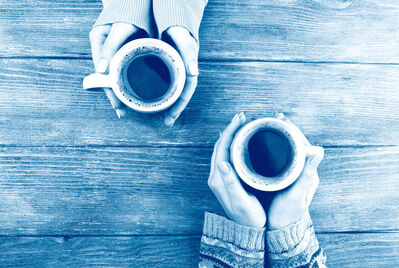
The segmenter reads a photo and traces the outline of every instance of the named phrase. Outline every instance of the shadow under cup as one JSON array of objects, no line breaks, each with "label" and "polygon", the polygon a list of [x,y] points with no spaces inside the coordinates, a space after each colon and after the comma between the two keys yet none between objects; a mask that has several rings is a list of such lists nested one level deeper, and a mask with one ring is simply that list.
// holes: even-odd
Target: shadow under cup
[{"label": "shadow under cup", "polygon": [[287,187],[294,182],[301,172],[303,168],[305,159],[305,151],[304,144],[297,130],[293,128],[285,122],[274,118],[263,118],[251,122],[241,128],[234,138],[231,148],[231,159],[238,174],[243,181],[250,186],[256,189],[264,191],[276,191]]}]

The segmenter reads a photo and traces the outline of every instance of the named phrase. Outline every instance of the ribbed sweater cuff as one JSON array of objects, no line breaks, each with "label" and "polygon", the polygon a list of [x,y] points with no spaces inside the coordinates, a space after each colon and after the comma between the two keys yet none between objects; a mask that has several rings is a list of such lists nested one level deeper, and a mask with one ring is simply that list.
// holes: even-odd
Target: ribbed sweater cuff
[{"label": "ribbed sweater cuff", "polygon": [[201,245],[200,254],[202,262],[211,262],[220,266],[227,265],[234,267],[263,267],[264,263],[265,228],[259,229],[247,226],[241,225],[221,216],[207,212],[206,211],[202,238],[201,239]]},{"label": "ribbed sweater cuff", "polygon": [[149,34],[151,30],[151,19],[152,15],[151,4],[151,0],[115,0],[104,6],[104,8],[96,22],[94,26],[101,25],[110,24],[114,23],[121,22],[132,24],[144,30]]},{"label": "ribbed sweater cuff", "polygon": [[312,222],[308,211],[300,220],[281,229],[266,232],[267,248],[267,257],[272,267],[295,267],[308,264],[313,260],[320,257],[323,254],[319,247],[319,244],[316,238]]},{"label": "ribbed sweater cuff", "polygon": [[234,244],[243,249],[250,250],[264,250],[265,240],[265,228],[260,229],[252,227],[241,225],[222,216],[213,213],[205,212],[205,219],[204,223],[203,234],[208,237],[224,241],[230,243]]},{"label": "ribbed sweater cuff", "polygon": [[178,26],[185,27],[193,36],[199,42],[199,27],[202,19],[203,13],[208,1],[206,0],[167,0],[169,1],[161,0],[153,0],[153,6],[154,16],[158,29],[160,37],[164,31],[173,26]]}]

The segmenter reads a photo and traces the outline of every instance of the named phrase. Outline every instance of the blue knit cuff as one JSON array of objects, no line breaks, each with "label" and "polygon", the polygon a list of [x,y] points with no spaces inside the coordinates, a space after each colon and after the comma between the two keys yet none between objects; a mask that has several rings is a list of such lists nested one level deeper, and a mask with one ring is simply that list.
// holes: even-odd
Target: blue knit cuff
[{"label": "blue knit cuff", "polygon": [[203,260],[207,262],[211,262],[220,266],[227,265],[234,267],[264,267],[265,228],[259,229],[247,226],[241,225],[221,216],[207,212],[205,214],[205,220],[201,242],[200,255]]},{"label": "blue knit cuff", "polygon": [[296,267],[308,264],[314,259],[324,254],[320,248],[315,233],[309,213],[307,211],[302,218],[296,222],[280,229],[266,232],[267,248],[267,257],[272,267]]}]

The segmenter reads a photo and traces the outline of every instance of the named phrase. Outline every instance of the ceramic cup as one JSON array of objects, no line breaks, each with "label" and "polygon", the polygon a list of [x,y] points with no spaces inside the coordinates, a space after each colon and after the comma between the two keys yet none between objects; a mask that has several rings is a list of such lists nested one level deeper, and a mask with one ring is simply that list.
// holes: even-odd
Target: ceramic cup
[{"label": "ceramic cup", "polygon": [[[261,118],[248,123],[241,128],[234,137],[232,144],[230,148],[231,160],[238,175],[248,185],[256,189],[264,191],[277,191],[285,188],[291,185],[300,175],[304,167],[306,155],[306,147],[303,138],[303,134],[296,128],[284,121],[274,118]],[[268,137],[268,135],[278,141],[284,139],[286,146],[284,147],[285,155],[288,156],[284,166],[279,173],[272,176],[265,176],[256,171],[253,164],[253,154],[249,150],[249,144],[254,148],[253,142],[253,138],[261,136],[256,133],[262,133],[263,137]],[[265,141],[255,145],[260,147]],[[263,149],[255,147],[254,151]],[[280,148],[274,144],[274,149]],[[269,149],[273,147],[273,142]]]},{"label": "ceramic cup", "polygon": [[[127,106],[138,112],[151,113],[158,112],[166,109],[176,102],[183,90],[186,77],[185,69],[183,61],[177,51],[167,43],[157,39],[149,38],[142,38],[130,42],[121,47],[111,60],[109,67],[109,74],[96,73],[89,75],[84,78],[83,85],[84,89],[90,89],[106,87],[112,88],[116,96]],[[169,71],[169,87],[162,96],[154,99],[145,99],[136,94],[134,86],[129,82],[130,68],[140,57],[149,56],[157,57],[155,64],[165,66],[165,70]],[[135,74],[139,82],[142,78],[140,77],[140,70],[134,70],[139,72]],[[159,60],[163,61],[160,64]]]}]

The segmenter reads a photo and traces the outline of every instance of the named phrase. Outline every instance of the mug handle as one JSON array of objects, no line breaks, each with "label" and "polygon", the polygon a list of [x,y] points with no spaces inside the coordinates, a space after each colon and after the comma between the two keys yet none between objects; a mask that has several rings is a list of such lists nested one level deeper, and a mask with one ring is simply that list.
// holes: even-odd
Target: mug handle
[{"label": "mug handle", "polygon": [[94,73],[87,76],[83,79],[83,88],[86,90],[90,90],[100,88],[112,88],[112,86],[109,75],[100,73]]}]

